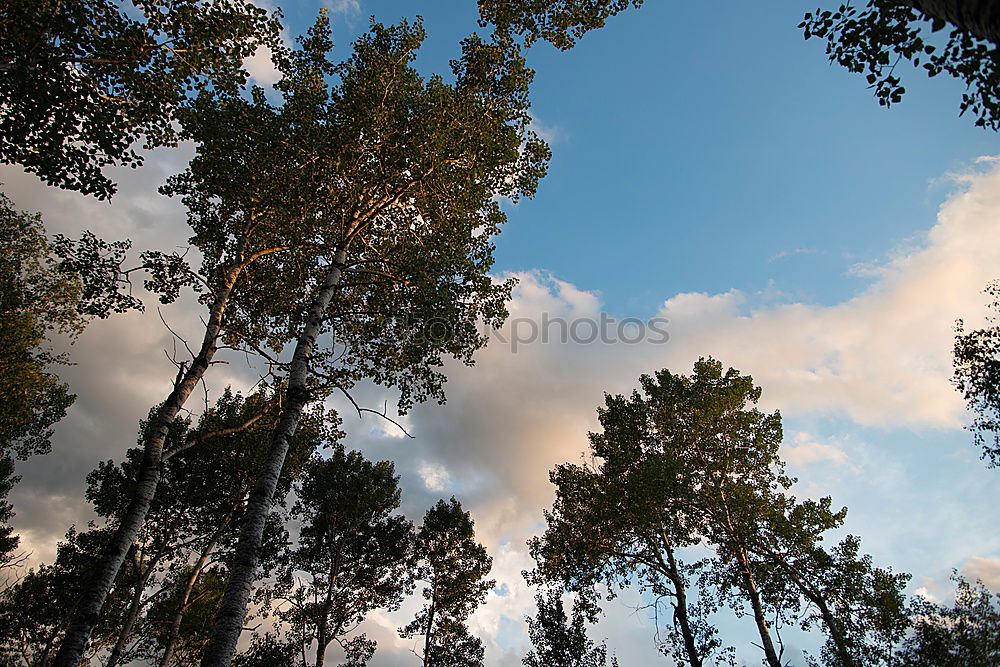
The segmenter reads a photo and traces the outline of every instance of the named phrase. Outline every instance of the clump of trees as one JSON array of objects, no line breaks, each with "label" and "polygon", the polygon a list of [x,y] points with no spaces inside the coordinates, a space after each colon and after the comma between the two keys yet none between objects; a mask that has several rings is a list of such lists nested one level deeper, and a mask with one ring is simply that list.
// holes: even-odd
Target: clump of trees
[{"label": "clump of trees", "polygon": [[[538,566],[527,575],[530,582],[574,594],[594,609],[604,590],[608,599],[635,585],[653,609],[661,651],[680,665],[735,664],[734,650],[719,633],[713,619],[724,607],[753,620],[765,662],[772,667],[787,663],[779,629],[790,624],[821,631],[826,639],[818,656],[806,656],[811,664],[835,666],[935,664],[934,652],[953,651],[975,664],[990,664],[975,655],[989,655],[997,636],[992,621],[998,610],[997,601],[982,589],[962,583],[953,610],[909,599],[903,593],[910,576],[874,565],[871,557],[861,551],[859,538],[851,534],[834,544],[826,544],[830,531],[842,527],[847,510],[834,508],[831,498],[797,500],[779,455],[781,415],[762,412],[755,406],[762,392],[751,379],[710,359],[702,359],[689,377],[665,370],[640,379],[641,390],[626,396],[609,396],[598,412],[602,430],[590,435],[590,461],[556,466],[549,476],[556,489],[556,503],[545,513],[546,531],[528,543]],[[935,637],[964,622],[969,639],[937,647]],[[558,614],[557,597],[549,597],[543,620]],[[970,606],[982,610],[982,622],[971,623]],[[578,628],[572,636],[578,647],[583,640]],[[565,629],[551,635],[567,636]]]}]

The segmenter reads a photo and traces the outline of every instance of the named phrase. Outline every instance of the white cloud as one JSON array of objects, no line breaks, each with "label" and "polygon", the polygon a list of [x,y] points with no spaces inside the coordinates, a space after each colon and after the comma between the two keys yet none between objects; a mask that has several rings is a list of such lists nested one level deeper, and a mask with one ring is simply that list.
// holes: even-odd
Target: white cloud
[{"label": "white cloud", "polygon": [[793,435],[790,443],[787,439],[783,444],[781,451],[782,458],[793,465],[806,465],[823,461],[831,461],[839,466],[847,462],[847,455],[843,450],[836,446],[819,442],[807,432],[798,432]]},{"label": "white cloud", "polygon": [[338,13],[349,17],[358,16],[361,12],[361,6],[359,0],[325,0],[324,6],[328,8],[331,13]]},{"label": "white cloud", "polygon": [[450,476],[447,470],[443,465],[422,461],[418,470],[420,476],[427,490],[438,492],[444,492],[450,481]]},{"label": "white cloud", "polygon": [[257,84],[264,86],[268,86],[273,84],[279,80],[280,74],[273,60],[273,53],[271,49],[265,45],[261,45],[256,50],[254,54],[244,60],[243,66]]}]

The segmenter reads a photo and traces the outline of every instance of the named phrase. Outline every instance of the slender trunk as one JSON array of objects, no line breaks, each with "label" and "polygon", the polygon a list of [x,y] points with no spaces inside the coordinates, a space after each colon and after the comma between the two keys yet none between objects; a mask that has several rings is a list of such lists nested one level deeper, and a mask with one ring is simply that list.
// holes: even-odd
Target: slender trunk
[{"label": "slender trunk", "polygon": [[927,15],[947,22],[977,37],[1000,45],[1000,0],[890,0],[897,3],[915,8]]},{"label": "slender trunk", "polygon": [[433,624],[436,607],[436,603],[437,597],[436,592],[437,578],[435,574],[435,578],[432,584],[432,594],[428,616],[427,629],[425,635],[425,642],[422,660],[422,664],[426,667],[428,663],[428,656],[432,642],[433,632]]},{"label": "slender trunk", "polygon": [[210,640],[201,663],[202,667],[228,667],[235,652],[256,572],[257,560],[265,523],[290,443],[309,395],[308,385],[309,364],[324,317],[342,276],[342,269],[346,256],[346,249],[341,249],[326,274],[322,287],[313,299],[306,324],[296,343],[290,367],[282,410],[273,433],[269,450],[259,472],[245,512],[229,580]]},{"label": "slender trunk", "polygon": [[202,572],[219,541],[229,524],[233,514],[229,514],[207,543],[188,577],[172,622],[165,645],[164,652],[159,662],[159,667],[167,667],[173,655],[180,632],[181,624],[188,607],[190,598],[194,588]]},{"label": "slender trunk", "polygon": [[116,643],[107,660],[106,667],[116,667],[120,663],[136,620],[142,607],[142,595],[145,590],[148,580],[155,568],[156,560],[154,560],[140,576],[134,587],[133,595],[125,622],[120,630]]},{"label": "slender trunk", "polygon": [[88,583],[54,661],[54,667],[75,667],[81,660],[109,592],[125,558],[146,518],[160,480],[163,451],[169,427],[209,367],[215,354],[224,314],[235,282],[243,267],[229,270],[210,308],[203,341],[199,352],[180,376],[167,399],[156,412],[144,449],[143,457],[133,495],[114,535],[106,548],[91,579]]},{"label": "slender trunk", "polygon": [[737,552],[740,568],[740,572],[748,598],[749,598],[767,662],[770,667],[782,667],[772,640],[760,596],[751,567],[748,555],[742,544],[737,544]]},{"label": "slender trunk", "polygon": [[846,639],[839,624],[833,614],[823,596],[814,592],[805,594],[818,608],[834,645],[836,653],[842,667],[857,667],[858,664],[852,655],[847,645]]},{"label": "slender trunk", "polygon": [[326,630],[327,630],[325,620],[320,623],[319,631],[317,634],[317,645],[315,663],[315,667],[323,667],[325,660],[325,654],[328,643]]},{"label": "slender trunk", "polygon": [[676,601],[674,608],[674,617],[681,631],[690,667],[702,667],[703,662],[699,654],[693,631],[691,629],[684,581],[677,565],[672,548],[667,546],[666,551],[668,562],[668,576],[673,584]]}]

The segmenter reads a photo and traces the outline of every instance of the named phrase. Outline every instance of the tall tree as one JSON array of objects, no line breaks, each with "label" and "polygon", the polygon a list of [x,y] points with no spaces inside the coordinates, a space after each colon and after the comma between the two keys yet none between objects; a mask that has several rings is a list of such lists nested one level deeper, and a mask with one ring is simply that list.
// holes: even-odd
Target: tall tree
[{"label": "tall tree", "polygon": [[[607,647],[603,642],[597,646],[586,634],[587,618],[580,604],[574,606],[571,618],[567,616],[559,589],[551,589],[543,593],[536,594],[537,616],[528,618],[528,632],[534,648],[521,662],[527,667],[547,667],[553,665],[564,667],[605,667],[607,663]],[[617,666],[617,660],[613,656],[611,665]]]},{"label": "tall tree", "polygon": [[448,502],[441,500],[426,513],[416,539],[417,579],[426,583],[421,593],[426,602],[409,624],[399,631],[404,638],[423,637],[423,646],[417,655],[425,667],[482,667],[484,654],[482,642],[470,633],[465,621],[485,599],[487,592],[495,585],[495,581],[486,579],[492,567],[492,559],[481,544],[476,541],[473,520],[453,496]]},{"label": "tall tree", "polygon": [[[644,376],[641,381],[644,394],[635,391],[629,396],[606,396],[605,405],[597,411],[603,431],[590,434],[590,462],[583,465],[565,464],[557,466],[549,475],[556,488],[556,502],[546,514],[546,532],[528,543],[538,566],[529,579],[534,583],[554,582],[569,590],[585,593],[602,582],[612,596],[637,581],[642,592],[653,596],[655,610],[664,599],[669,605],[670,617],[660,649],[680,664],[699,667],[712,659],[726,660],[732,649],[724,647],[707,616],[714,610],[712,597],[698,593],[694,584],[700,568],[682,561],[682,550],[701,541],[703,516],[697,491],[706,476],[694,461],[694,448],[711,439],[697,429],[709,428],[714,407],[708,397],[714,393],[683,385],[682,376],[663,376],[678,383],[676,388]],[[725,401],[725,392],[718,391],[718,401]]]},{"label": "tall tree", "polygon": [[292,120],[253,111],[263,104],[263,91],[256,89],[253,103],[228,90],[207,92],[181,114],[186,130],[202,141],[211,136],[217,151],[200,146],[187,171],[169,181],[162,192],[181,197],[188,210],[187,221],[193,232],[190,242],[201,251],[202,264],[196,273],[179,256],[145,252],[143,264],[151,272],[144,286],[160,295],[164,304],[174,300],[185,285],[195,288],[206,311],[201,344],[190,351],[190,359],[173,359],[178,371],[170,392],[154,413],[143,445],[143,457],[128,505],[86,589],[55,661],[56,667],[72,667],[78,663],[113,582],[150,509],[158,487],[164,461],[177,452],[165,448],[168,432],[193,392],[214,362],[219,347],[226,344],[256,351],[267,343],[255,320],[228,317],[232,298],[243,291],[256,295],[275,286],[273,272],[256,268],[257,263],[276,254],[287,255],[288,266],[299,266],[305,247],[311,247],[309,217],[288,202],[306,197],[302,181],[288,176],[303,167],[298,148],[283,141],[292,131],[280,123]]},{"label": "tall tree", "polygon": [[992,312],[987,318],[987,326],[966,332],[962,321],[958,321],[954,350],[954,381],[959,391],[963,393],[968,407],[975,417],[970,427],[977,445],[982,448],[982,457],[987,460],[990,467],[1000,465],[1000,323],[997,316],[1000,311],[1000,281],[994,281],[987,286],[986,292],[991,299],[990,307]]},{"label": "tall tree", "polygon": [[[870,556],[859,555],[857,538],[850,537],[828,551],[821,543],[825,533],[842,525],[847,510],[833,511],[830,498],[800,502],[788,493],[793,480],[786,475],[778,453],[782,428],[779,413],[766,414],[755,408],[762,392],[751,379],[710,359],[697,362],[690,377],[665,370],[640,379],[641,390],[626,396],[608,396],[598,415],[603,431],[591,434],[591,463],[559,466],[549,475],[556,487],[556,502],[546,516],[546,532],[528,543],[538,566],[529,578],[535,583],[555,582],[569,590],[585,591],[602,582],[612,592],[637,583],[655,602],[667,598],[674,614],[663,649],[681,664],[702,665],[710,659],[734,661],[732,649],[722,647],[709,616],[726,603],[738,611],[748,604],[768,665],[779,667],[782,657],[771,624],[798,620],[804,628],[821,627],[829,638],[822,657],[828,665],[883,664],[909,623],[902,591],[909,577],[872,567]],[[679,556],[698,545],[696,566],[685,565]]]},{"label": "tall tree", "polygon": [[[266,264],[280,280],[292,279],[289,291],[262,290],[237,303],[247,322],[269,327],[271,348],[292,347],[283,411],[247,513],[233,571],[213,640],[202,664],[227,665],[234,652],[255,575],[256,553],[276,478],[303,406],[332,390],[346,391],[362,377],[400,391],[399,410],[404,412],[416,401],[444,398],[442,364],[450,356],[467,363],[487,339],[476,329],[480,321],[495,327],[503,320],[510,283],[495,283],[488,272],[492,264],[492,238],[505,218],[495,198],[530,196],[544,171],[549,149],[529,129],[527,90],[532,74],[516,51],[471,37],[463,42],[463,56],[452,64],[456,81],[451,85],[438,76],[424,80],[411,65],[425,33],[419,23],[387,27],[377,24],[355,44],[354,55],[337,67],[328,60],[329,30],[325,14],[302,42],[302,49],[280,64],[286,76],[277,86],[288,95],[278,113],[293,119],[291,136],[281,137],[300,152],[303,199],[295,201],[305,220],[316,223],[313,258],[300,266]],[[316,345],[321,333],[332,333],[332,345]],[[445,323],[448,335],[435,335],[431,328]],[[333,73],[339,77],[330,88],[324,78]],[[268,103],[261,95],[254,101],[261,109]]]},{"label": "tall tree", "polygon": [[301,525],[297,547],[287,555],[276,586],[267,595],[276,610],[275,616],[292,629],[290,633],[304,655],[312,648],[314,667],[323,667],[328,647],[335,641],[346,651],[350,665],[363,665],[374,651],[375,643],[362,635],[346,639],[372,610],[383,608],[395,611],[412,586],[410,568],[413,534],[412,524],[396,512],[400,502],[400,491],[392,462],[372,463],[356,452],[337,447],[328,458],[315,458],[307,464],[304,475],[296,488],[296,501],[290,517]]},{"label": "tall tree", "polygon": [[153,0],[8,0],[0,13],[0,163],[19,164],[49,184],[104,198],[114,195],[115,185],[101,170],[106,165],[140,166],[143,158],[133,145],[141,141],[144,148],[175,145],[178,135],[175,123],[177,110],[201,89],[241,87],[247,77],[241,63],[261,45],[274,44],[278,31],[277,19],[246,0],[174,0],[166,3]]}]

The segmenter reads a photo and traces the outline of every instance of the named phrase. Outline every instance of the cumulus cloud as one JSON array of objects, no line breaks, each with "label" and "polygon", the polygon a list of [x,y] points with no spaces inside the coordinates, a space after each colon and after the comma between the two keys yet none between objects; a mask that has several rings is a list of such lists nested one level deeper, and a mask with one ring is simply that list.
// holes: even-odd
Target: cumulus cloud
[{"label": "cumulus cloud", "polygon": [[786,440],[782,446],[781,453],[783,459],[794,465],[805,465],[825,461],[829,461],[840,466],[847,462],[847,454],[840,448],[832,445],[819,442],[809,433],[800,431],[794,434],[791,441]]}]

